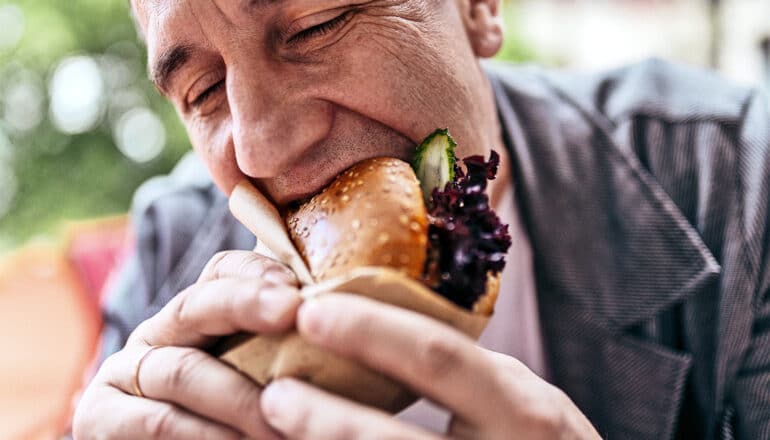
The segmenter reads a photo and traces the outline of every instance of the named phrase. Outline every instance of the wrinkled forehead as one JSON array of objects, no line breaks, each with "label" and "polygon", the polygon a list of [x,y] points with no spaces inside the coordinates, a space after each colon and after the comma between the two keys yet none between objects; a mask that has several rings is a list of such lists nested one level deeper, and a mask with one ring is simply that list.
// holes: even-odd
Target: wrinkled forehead
[{"label": "wrinkled forehead", "polygon": [[228,10],[245,12],[243,13],[251,12],[262,7],[284,3],[288,3],[284,0],[176,0],[129,0],[135,18],[143,33],[146,33],[149,24],[160,21],[165,17],[177,13],[184,10],[190,10],[194,6],[200,6],[209,5],[221,11]]},{"label": "wrinkled forehead", "polygon": [[132,12],[142,39],[146,42],[151,53],[155,46],[203,37],[217,30],[230,29],[238,23],[243,24],[244,19],[252,18],[264,12],[278,8],[289,11],[300,8],[304,10],[340,5],[351,0],[129,0],[132,7]]},{"label": "wrinkled forehead", "polygon": [[[157,58],[160,48],[195,37],[196,32],[195,23],[191,14],[190,6],[188,0],[130,0],[133,15],[140,33],[147,46],[149,59]],[[203,2],[208,0],[192,0],[196,2]]]}]

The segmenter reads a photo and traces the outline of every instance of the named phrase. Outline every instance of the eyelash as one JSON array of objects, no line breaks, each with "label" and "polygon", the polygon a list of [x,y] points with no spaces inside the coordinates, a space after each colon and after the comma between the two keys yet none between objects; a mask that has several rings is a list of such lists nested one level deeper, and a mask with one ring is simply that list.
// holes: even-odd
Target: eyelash
[{"label": "eyelash", "polygon": [[224,86],[225,80],[221,80],[207,89],[203,92],[197,97],[195,99],[191,104],[192,108],[197,108],[204,104],[209,98],[223,86]]},{"label": "eyelash", "polygon": [[290,45],[302,42],[311,38],[324,35],[338,27],[346,23],[355,11],[350,10],[330,20],[302,31],[289,38],[287,42]]},{"label": "eyelash", "polygon": [[[287,42],[289,44],[294,44],[302,42],[314,37],[323,35],[346,23],[354,12],[350,10],[328,21],[312,27],[298,33],[291,37]],[[192,108],[197,108],[204,104],[207,100],[223,86],[226,81],[220,80],[200,94],[191,104]]]}]

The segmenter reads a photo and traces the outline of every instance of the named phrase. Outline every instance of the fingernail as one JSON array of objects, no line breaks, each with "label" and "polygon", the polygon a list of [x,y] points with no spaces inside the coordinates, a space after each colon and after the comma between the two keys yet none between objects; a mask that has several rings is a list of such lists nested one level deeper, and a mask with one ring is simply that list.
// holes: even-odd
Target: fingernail
[{"label": "fingernail", "polygon": [[261,403],[263,414],[269,418],[278,417],[283,413],[290,411],[292,407],[293,391],[296,389],[290,381],[285,379],[275,380],[265,388],[261,396]]},{"label": "fingernail", "polygon": [[290,273],[284,270],[278,269],[273,269],[267,271],[263,276],[264,280],[273,284],[282,285],[291,285],[296,283],[296,278]]},{"label": "fingernail", "polygon": [[298,313],[298,326],[301,333],[313,340],[318,340],[325,334],[328,328],[328,318],[327,313],[324,313],[322,309],[323,308],[318,299],[313,299],[304,301]]},{"label": "fingernail", "polygon": [[298,297],[296,293],[289,289],[282,289],[268,288],[261,291],[259,299],[259,314],[265,321],[274,323],[279,321],[291,310],[295,307],[298,302]]}]

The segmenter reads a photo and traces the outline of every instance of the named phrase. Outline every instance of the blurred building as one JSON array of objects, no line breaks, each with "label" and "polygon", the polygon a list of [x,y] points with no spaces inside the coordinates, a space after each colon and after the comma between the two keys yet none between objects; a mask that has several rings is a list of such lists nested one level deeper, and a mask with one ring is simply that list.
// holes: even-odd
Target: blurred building
[{"label": "blurred building", "polygon": [[507,21],[519,38],[547,63],[582,70],[594,70],[608,68],[655,56],[696,65],[714,67],[731,79],[749,85],[770,85],[770,77],[768,57],[770,29],[770,0],[511,0],[507,13],[511,14]]}]

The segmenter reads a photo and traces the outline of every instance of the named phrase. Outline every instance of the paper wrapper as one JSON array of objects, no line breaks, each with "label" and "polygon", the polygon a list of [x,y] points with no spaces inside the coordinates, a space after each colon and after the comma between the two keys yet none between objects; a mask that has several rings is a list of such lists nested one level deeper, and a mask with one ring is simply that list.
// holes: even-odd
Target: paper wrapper
[{"label": "paper wrapper", "polygon": [[[298,378],[335,394],[394,413],[401,410],[417,399],[409,390],[381,374],[319,349],[305,342],[295,331],[288,334],[277,336],[240,336],[227,342],[219,358],[263,386],[276,378],[287,377]],[[303,297],[310,299],[328,292],[340,292],[357,294],[429,316],[445,323],[477,340],[489,320],[489,315],[464,310],[417,282],[387,268],[364,267],[355,269],[345,276],[303,288]],[[497,292],[499,282],[498,278],[489,278],[488,291]]]}]

